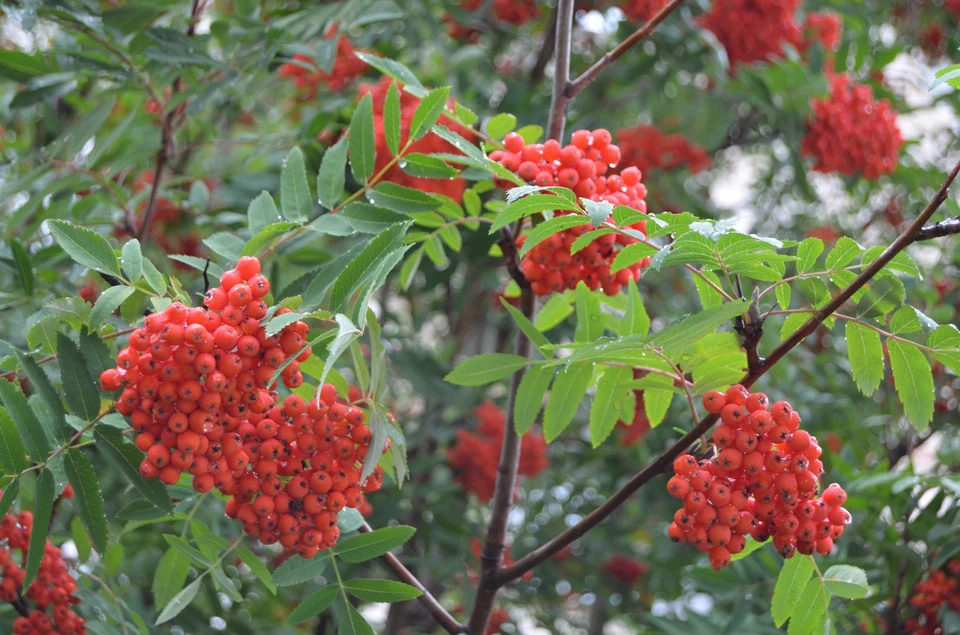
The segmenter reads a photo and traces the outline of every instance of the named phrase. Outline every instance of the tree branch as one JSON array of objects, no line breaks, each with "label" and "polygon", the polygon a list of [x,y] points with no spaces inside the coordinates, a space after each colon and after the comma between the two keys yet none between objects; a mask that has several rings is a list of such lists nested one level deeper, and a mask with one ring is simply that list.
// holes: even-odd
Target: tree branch
[{"label": "tree branch", "polygon": [[555,10],[545,35],[541,49],[530,75],[530,80],[531,84],[537,84],[544,76],[545,69],[555,50],[556,39],[555,39],[558,15]]},{"label": "tree branch", "polygon": [[[696,426],[635,475],[600,506],[576,524],[507,567],[501,569],[495,582],[501,586],[520,577],[548,559],[563,548],[584,535],[614,512],[641,487],[659,475],[669,470],[674,459],[688,449],[698,438],[712,427],[719,417],[712,414],[701,419]],[[740,383],[749,388],[791,350],[799,344],[885,267],[897,255],[917,240],[925,224],[946,200],[948,190],[960,172],[959,161],[941,187],[911,225],[869,266],[865,269],[829,303],[817,312],[795,333],[781,344],[761,363],[745,375]]]},{"label": "tree branch", "polygon": [[671,0],[667,5],[636,31],[607,53],[583,73],[567,85],[565,92],[567,100],[574,97],[595,80],[604,70],[637,44],[651,35],[654,31],[684,0]]},{"label": "tree branch", "polygon": [[567,94],[570,82],[570,62],[574,5],[574,0],[559,0],[556,15],[555,60],[552,95],[547,131],[547,138],[561,141],[566,121],[566,113],[570,98]]},{"label": "tree branch", "polygon": [[[457,621],[439,602],[419,580],[399,560],[393,553],[386,553],[382,558],[387,566],[399,580],[419,590],[422,594],[418,599],[424,607],[436,621],[447,633],[456,634],[467,632],[464,626]],[[367,533],[373,530],[365,521],[359,529],[360,533]]]},{"label": "tree branch", "polygon": [[934,224],[923,227],[917,234],[916,241],[924,241],[956,234],[960,233],[960,217],[949,219]]}]

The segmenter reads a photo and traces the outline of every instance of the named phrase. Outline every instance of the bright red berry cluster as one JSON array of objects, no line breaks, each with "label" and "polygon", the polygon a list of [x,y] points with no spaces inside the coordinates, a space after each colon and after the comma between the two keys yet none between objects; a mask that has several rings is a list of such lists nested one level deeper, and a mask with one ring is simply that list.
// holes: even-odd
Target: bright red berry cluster
[{"label": "bright red berry cluster", "polygon": [[540,10],[535,0],[494,0],[493,9],[494,15],[499,21],[515,25],[520,25],[535,19],[539,16]]},{"label": "bright red berry cluster", "polygon": [[710,166],[712,162],[705,149],[694,144],[682,134],[676,133],[669,134],[652,125],[639,125],[631,128],[618,129],[616,134],[622,157],[619,165],[621,169],[631,166],[638,168],[644,175],[655,169],[664,170],[673,170],[686,167],[694,174]]},{"label": "bright red berry cluster", "polygon": [[[405,172],[398,160],[387,170],[381,180],[398,184],[425,192],[443,194],[461,203],[467,180],[460,178],[447,179],[415,177]],[[361,86],[360,92],[361,96],[369,92],[373,99],[376,152],[376,160],[374,174],[378,174],[394,158],[387,144],[384,123],[384,104],[388,89],[392,81],[389,77],[384,76],[377,84]],[[463,154],[451,144],[432,132],[411,144],[408,152],[429,154],[442,153]],[[400,88],[401,122],[400,147],[404,145],[409,137],[411,122],[420,100]],[[471,130],[456,123],[448,117],[442,115],[437,123],[471,141],[475,136]],[[448,105],[452,108],[453,104],[452,99]]]},{"label": "bright red berry cluster", "polygon": [[942,635],[947,632],[943,630],[940,620],[945,608],[951,611],[960,613],[960,559],[953,559],[943,567],[936,570],[925,579],[916,583],[909,601],[910,608],[917,614],[907,619],[904,624],[904,631],[910,635]]},{"label": "bright red berry cluster", "polygon": [[642,441],[651,428],[650,423],[645,411],[645,405],[643,391],[639,390],[634,392],[636,396],[636,402],[633,419],[629,423],[622,420],[617,422],[617,427],[620,432],[620,441],[621,445],[628,447],[636,444]]},{"label": "bright red berry cluster", "polygon": [[[456,444],[447,451],[448,461],[456,473],[454,480],[461,485],[466,492],[473,492],[483,502],[489,502],[493,497],[500,452],[506,423],[505,413],[493,403],[486,402],[475,408],[474,413],[480,422],[476,434],[463,430],[458,430]],[[543,435],[527,432],[521,440],[519,475],[533,477],[547,468],[546,443]]]},{"label": "bright red berry cluster", "polygon": [[951,13],[955,18],[960,19],[960,0],[945,0],[944,5],[944,9]]},{"label": "bright red berry cluster", "polygon": [[[592,130],[579,130],[573,133],[570,145],[562,146],[557,140],[549,140],[544,143],[526,144],[520,135],[511,132],[504,138],[504,150],[493,151],[489,157],[527,181],[543,187],[560,186],[571,189],[580,197],[629,207],[646,213],[646,188],[641,182],[641,170],[626,167],[620,174],[607,174],[621,160],[621,152],[607,129]],[[565,289],[574,289],[581,280],[592,290],[603,288],[608,295],[619,293],[623,285],[638,278],[649,258],[614,273],[609,270],[617,252],[616,245],[625,246],[638,241],[625,235],[608,234],[595,239],[580,251],[571,254],[572,243],[590,230],[588,225],[581,225],[555,234],[535,247],[522,259],[521,268],[535,294],[546,295]],[[645,220],[629,226],[641,232],[645,232]],[[518,247],[525,243],[525,235],[517,238]],[[497,179],[499,187],[511,187],[508,183]],[[559,216],[565,212],[554,212]]]},{"label": "bright red berry cluster", "polygon": [[636,558],[620,554],[616,554],[606,561],[603,566],[604,570],[612,577],[626,585],[633,586],[649,571],[649,567],[646,562]]},{"label": "bright red berry cluster", "polygon": [[0,543],[6,543],[0,549],[0,567],[2,571],[2,581],[0,585],[0,599],[12,603],[24,598],[35,603],[36,607],[26,616],[18,617],[13,624],[13,635],[82,635],[86,635],[85,620],[73,612],[73,607],[81,602],[73,594],[78,588],[63,559],[61,551],[48,540],[41,560],[38,574],[27,590],[26,595],[22,595],[25,572],[15,561],[12,551],[21,551],[22,563],[26,561],[34,515],[25,511],[16,515],[8,514],[0,522]]},{"label": "bright red berry cluster", "polygon": [[761,2],[754,0],[715,0],[710,11],[700,19],[700,24],[713,33],[727,52],[731,72],[735,72],[737,66],[758,61],[768,61],[771,57],[783,57],[783,44],[788,43],[798,47],[802,39],[800,28],[794,17],[801,0],[765,0]]},{"label": "bright red berry cluster", "polygon": [[[279,541],[307,556],[336,542],[336,513],[345,506],[359,507],[364,503],[359,478],[370,437],[363,410],[339,401],[332,385],[324,385],[317,400],[308,404],[293,394],[278,405],[275,375],[290,389],[304,383],[299,364],[312,354],[306,343],[309,327],[298,320],[269,336],[261,323],[270,309],[263,299],[271,288],[256,258],[245,257],[221,276],[220,285],[207,292],[203,308],[189,308],[177,302],[145,319],[144,327],[133,332],[128,347],[119,351],[116,368],[105,370],[99,379],[104,390],[123,389],[116,406],[139,432],[135,443],[146,455],[139,470],[146,479],[158,476],[165,483],[174,485],[185,471],[192,475],[194,489],[205,493],[216,487],[222,494],[234,496],[226,511],[244,522],[245,533],[258,536],[264,544]],[[379,470],[362,485],[364,491],[378,490],[383,474]],[[290,312],[280,308],[275,316]]]},{"label": "bright red berry cluster", "polygon": [[619,5],[624,14],[628,20],[639,23],[645,23],[653,17],[666,6],[669,0],[626,0]]},{"label": "bright red berry cluster", "polygon": [[859,172],[866,179],[876,179],[895,170],[903,141],[897,122],[897,114],[886,99],[875,100],[870,86],[853,84],[845,74],[832,77],[830,95],[823,99],[815,99],[812,103],[813,114],[808,123],[808,129],[801,146],[802,154],[815,157],[814,170],[827,173],[836,172],[845,175],[852,175]]},{"label": "bright red berry cluster", "polygon": [[807,14],[804,24],[805,39],[802,45],[804,49],[815,41],[820,43],[825,50],[834,51],[839,47],[843,23],[841,17],[835,13],[829,12],[812,12]]},{"label": "bright red berry cluster", "polygon": [[720,415],[721,423],[711,435],[718,454],[712,460],[699,461],[689,454],[678,457],[673,464],[675,474],[668,482],[668,493],[684,502],[669,528],[669,537],[676,542],[688,541],[699,550],[707,553],[714,569],[719,570],[729,565],[731,555],[742,552],[747,535],[762,543],[771,537],[781,557],[789,558],[796,554],[829,553],[851,519],[849,512],[842,507],[847,495],[837,484],[832,484],[818,497],[819,478],[823,471],[820,448],[815,438],[801,428],[800,415],[784,400],[770,405],[765,394],[751,392],[736,384],[725,393],[713,391],[704,396],[704,406],[709,412]]},{"label": "bright red berry cluster", "polygon": [[[338,41],[335,62],[329,73],[317,67],[315,60],[304,54],[296,54],[291,61],[279,67],[279,76],[292,78],[295,86],[300,92],[303,99],[312,99],[322,85],[330,91],[338,91],[355,78],[363,74],[367,68],[366,63],[356,56],[354,47],[345,35],[341,35]],[[330,39],[336,36],[336,25],[332,25],[324,39]]]}]

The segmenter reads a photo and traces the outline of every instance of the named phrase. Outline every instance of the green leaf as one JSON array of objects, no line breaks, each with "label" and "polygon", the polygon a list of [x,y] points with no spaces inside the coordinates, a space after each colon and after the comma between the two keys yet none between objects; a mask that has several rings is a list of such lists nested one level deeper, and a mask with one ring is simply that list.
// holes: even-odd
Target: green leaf
[{"label": "green leaf", "polygon": [[56,353],[56,335],[59,330],[59,319],[54,315],[45,315],[42,313],[37,313],[28,321],[37,320],[28,328],[27,335],[27,344],[29,348],[34,349],[38,348],[43,352]]},{"label": "green leaf", "polygon": [[355,110],[350,123],[349,142],[349,153],[351,170],[354,177],[359,183],[366,183],[373,173],[376,157],[376,150],[374,138],[374,125],[371,93],[366,93]]},{"label": "green leaf", "polygon": [[913,306],[904,305],[893,314],[890,321],[890,330],[895,334],[899,335],[916,332],[924,330],[924,323],[933,328],[927,329],[931,331],[937,328],[937,324]]},{"label": "green leaf", "polygon": [[884,375],[884,356],[879,334],[870,328],[854,322],[848,322],[845,329],[849,360],[853,377],[860,391],[866,396],[873,396],[880,384]]},{"label": "green leaf", "polygon": [[334,312],[340,311],[349,301],[352,296],[367,279],[368,275],[374,274],[382,261],[390,253],[399,248],[404,234],[412,222],[408,221],[403,223],[399,223],[389,228],[378,235],[359,252],[343,269],[336,279],[331,290],[330,305],[330,310]]},{"label": "green leaf", "polygon": [[274,583],[272,575],[264,563],[248,548],[240,544],[236,550],[238,556],[265,586],[274,596],[277,592],[277,585]]},{"label": "green leaf", "polygon": [[129,281],[136,283],[142,277],[143,269],[143,259],[140,242],[136,239],[131,239],[122,246],[121,261],[123,270]]},{"label": "green leaf", "polygon": [[960,332],[954,325],[942,325],[937,328],[927,337],[926,345],[933,349],[932,353],[935,358],[956,374],[960,376]]},{"label": "green leaf", "polygon": [[[165,295],[167,287],[164,276],[158,271],[151,261],[145,259],[143,262],[143,276],[148,285],[159,295]],[[213,271],[213,266],[211,265],[210,270]],[[235,258],[230,260],[237,260]]]},{"label": "green leaf", "polygon": [[618,252],[610,269],[611,273],[616,273],[639,262],[644,258],[655,255],[659,250],[655,247],[647,244],[638,242],[627,246],[623,248]]},{"label": "green leaf", "polygon": [[312,593],[301,601],[290,613],[286,621],[286,626],[292,626],[306,621],[318,615],[329,608],[339,591],[339,586],[335,585],[330,585]]},{"label": "green leaf", "polygon": [[796,605],[791,613],[788,635],[810,635],[822,624],[830,602],[830,596],[824,584],[818,579],[812,579],[807,584],[802,593],[796,601]]},{"label": "green leaf", "polygon": [[454,102],[454,111],[458,119],[466,126],[473,126],[479,119],[475,113],[459,102]]},{"label": "green leaf", "polygon": [[775,287],[775,294],[778,304],[782,310],[788,310],[791,299],[791,288],[789,284],[780,284]]},{"label": "green leaf", "polygon": [[523,257],[535,247],[553,235],[578,226],[589,224],[589,219],[583,216],[571,215],[557,216],[538,225],[526,233],[526,238],[519,252],[519,256]]},{"label": "green leaf", "polygon": [[537,366],[531,366],[524,374],[519,385],[514,406],[514,424],[517,434],[522,435],[529,431],[536,419],[542,406],[544,396],[554,377],[554,371],[553,367]]},{"label": "green leaf", "polygon": [[15,82],[25,82],[33,78],[48,74],[53,70],[46,66],[43,53],[38,52],[32,55],[20,51],[0,49],[0,77],[4,77]]},{"label": "green leaf", "polygon": [[317,178],[317,192],[319,201],[325,207],[329,209],[335,208],[344,191],[345,183],[345,172],[347,157],[347,144],[348,136],[344,135],[332,146],[327,150],[323,156]]},{"label": "green leaf", "polygon": [[795,333],[809,321],[810,315],[805,313],[797,313],[788,315],[781,328],[780,334],[781,340],[785,340],[792,336]]},{"label": "green leaf", "polygon": [[63,220],[47,220],[51,232],[65,252],[79,264],[103,273],[120,276],[121,274],[116,255],[105,238],[92,230],[78,226]]},{"label": "green leaf", "polygon": [[428,212],[437,209],[441,201],[422,191],[388,182],[384,182],[377,185],[366,193],[367,199],[374,205],[397,212],[404,213]]},{"label": "green leaf", "polygon": [[443,86],[432,90],[425,96],[417,107],[413,115],[410,126],[410,139],[417,140],[426,135],[436,123],[445,106],[450,90],[450,86]]},{"label": "green leaf", "polygon": [[95,470],[93,466],[81,450],[72,448],[63,453],[64,459],[63,464],[68,479],[75,491],[76,501],[80,516],[88,531],[95,549],[101,554],[105,553],[107,545],[107,532],[106,519],[103,500]]},{"label": "green leaf", "polygon": [[192,603],[198,592],[200,587],[201,578],[197,578],[173,597],[170,602],[166,604],[154,624],[159,625],[168,621],[174,618]]},{"label": "green leaf", "polygon": [[447,164],[444,160],[421,153],[414,152],[405,155],[400,162],[401,168],[407,173],[413,176],[424,178],[451,178],[456,177],[459,173],[457,169]]},{"label": "green leaf", "polygon": [[386,95],[384,105],[384,133],[387,146],[392,156],[398,156],[401,134],[400,94],[396,82],[391,82]]},{"label": "green leaf", "polygon": [[38,573],[41,561],[44,554],[48,531],[56,490],[55,478],[49,468],[43,468],[37,478],[34,497],[33,519],[34,523],[30,537],[25,568],[25,577],[21,588],[29,588]]},{"label": "green leaf", "polygon": [[759,542],[747,536],[746,544],[744,548],[740,553],[731,555],[731,561],[734,562],[745,558],[760,549],[771,543],[767,542]]},{"label": "green leaf", "polygon": [[323,553],[311,559],[307,560],[299,556],[294,556],[290,558],[274,571],[273,580],[278,587],[290,586],[311,580],[321,575],[330,561],[330,553]]},{"label": "green leaf", "polygon": [[[673,398],[673,391],[654,388],[647,388],[644,392],[644,402],[645,412],[650,423],[651,428],[657,427],[664,420]],[[670,383],[672,388],[672,381]]]},{"label": "green leaf", "polygon": [[890,275],[869,282],[869,289],[859,302],[857,306],[857,317],[878,317],[888,314],[904,300],[906,294],[903,282],[897,277]]},{"label": "green leaf", "polygon": [[[899,271],[920,279],[923,277],[918,265],[906,252],[900,252],[888,263],[885,268],[892,271]],[[866,267],[873,263],[886,249],[884,246],[876,246],[865,251],[861,258],[861,264]]]},{"label": "green leaf", "polygon": [[598,382],[595,395],[591,407],[589,425],[591,442],[594,448],[599,447],[611,434],[619,418],[620,410],[628,392],[626,386],[633,378],[633,374],[630,369],[618,366],[610,366],[605,369]]},{"label": "green leaf", "polygon": [[534,324],[518,309],[509,303],[505,298],[501,297],[500,300],[503,307],[508,311],[527,338],[536,346],[538,351],[546,358],[553,357],[553,353],[545,348],[550,346],[550,342],[546,336],[536,328]]},{"label": "green leaf", "polygon": [[183,538],[169,534],[164,534],[163,537],[169,545],[177,549],[196,565],[205,568],[211,567],[213,563],[206,555]]},{"label": "green leaf", "polygon": [[603,319],[597,294],[589,290],[585,283],[581,281],[577,285],[575,292],[575,300],[577,319],[577,324],[575,336],[575,342],[592,342],[603,335],[604,327]]},{"label": "green leaf", "polygon": [[350,594],[359,599],[366,602],[387,603],[400,602],[414,599],[422,595],[421,591],[410,585],[395,581],[374,579],[355,579],[345,581],[343,586]]},{"label": "green leaf", "polygon": [[[231,232],[220,232],[212,235],[205,239],[202,243],[215,253],[221,256],[230,262],[235,262],[241,257],[245,242],[235,234]],[[272,198],[267,195],[272,204]],[[262,195],[256,201],[261,199]]]},{"label": "green leaf", "polygon": [[859,599],[865,597],[869,589],[866,572],[858,567],[840,564],[832,566],[823,573],[824,582],[832,594],[847,599]]},{"label": "green leaf", "polygon": [[529,360],[524,357],[512,354],[495,353],[470,357],[459,364],[443,379],[450,383],[462,386],[479,386],[495,382],[511,375],[529,364]]},{"label": "green leaf", "polygon": [[593,365],[588,363],[578,363],[567,366],[559,372],[552,388],[544,411],[543,426],[545,437],[548,443],[556,439],[571,423],[593,377]]},{"label": "green leaf", "polygon": [[404,291],[408,290],[413,280],[421,262],[425,249],[422,247],[417,249],[405,260],[400,272],[400,281],[401,287]]},{"label": "green leaf", "polygon": [[542,136],[544,131],[542,126],[536,125],[528,125],[520,128],[517,132],[524,140],[527,144],[536,143]]},{"label": "green leaf", "polygon": [[844,236],[839,239],[834,247],[827,256],[825,262],[826,268],[829,270],[845,267],[858,255],[864,250],[857,242],[850,238]]},{"label": "green leaf", "polygon": [[[772,598],[771,611],[775,624],[779,627],[783,625],[792,614],[800,597],[811,578],[814,571],[814,561],[809,557],[798,555],[796,557],[785,560],[777,580]],[[814,581],[819,585],[819,580]]]},{"label": "green leaf", "polygon": [[651,321],[647,313],[637,284],[631,282],[627,284],[628,291],[627,298],[627,307],[621,320],[620,325],[620,336],[637,335],[643,337],[647,337],[649,330]]},{"label": "green leaf", "polygon": [[[491,225],[490,234],[494,234],[504,227],[511,224],[520,219],[537,213],[548,211],[566,211],[583,212],[574,202],[563,197],[551,194],[539,194],[524,197],[506,205],[499,213]],[[584,217],[583,221],[589,222]]]},{"label": "green leaf", "polygon": [[49,443],[43,428],[34,412],[30,407],[26,398],[20,390],[19,386],[5,380],[0,380],[0,400],[16,424],[22,439],[30,456],[38,460],[44,460],[50,453]]},{"label": "green leaf", "polygon": [[[268,226],[281,221],[280,213],[273,198],[268,192],[264,190],[254,199],[249,203],[247,214],[248,224],[251,234],[255,236],[264,228]],[[218,251],[222,255],[227,255]]]},{"label": "green leaf", "polygon": [[217,566],[212,569],[213,578],[216,588],[221,591],[230,599],[235,602],[242,602],[244,597],[240,594],[232,580],[228,577],[221,567]]},{"label": "green leaf", "polygon": [[561,323],[574,311],[570,297],[566,294],[553,294],[544,306],[540,310],[534,318],[534,323],[537,329],[543,332],[547,332]]},{"label": "green leaf", "polygon": [[91,546],[89,538],[80,518],[75,515],[71,520],[70,524],[71,534],[78,553],[78,561],[83,564],[90,558],[91,552]]},{"label": "green leaf", "polygon": [[416,531],[414,527],[398,525],[378,529],[367,533],[357,535],[340,541],[334,550],[336,556],[348,563],[358,563],[367,561],[380,556],[404,544],[413,536]]},{"label": "green leaf", "polygon": [[423,86],[412,71],[401,63],[381,56],[362,52],[355,52],[356,56],[372,67],[391,77],[404,85],[407,91],[417,97],[424,97],[428,92]]},{"label": "green leaf", "polygon": [[165,513],[173,512],[173,506],[164,486],[156,478],[146,479],[140,474],[139,467],[143,459],[143,453],[117,429],[107,426],[101,425],[95,428],[94,434],[98,450],[102,450],[116,464],[139,493],[152,505]]},{"label": "green leaf", "polygon": [[797,269],[799,273],[805,273],[810,271],[815,265],[820,255],[824,249],[824,245],[823,241],[817,238],[807,238],[799,244],[797,252]]},{"label": "green leaf", "polygon": [[19,430],[7,410],[0,408],[0,466],[6,474],[14,474],[22,472],[29,467],[29,463],[24,446],[21,440]]},{"label": "green leaf", "polygon": [[95,420],[100,410],[100,398],[96,382],[90,374],[77,346],[64,333],[58,333],[58,356],[66,402],[71,412],[89,422]]},{"label": "green leaf", "polygon": [[[580,200],[594,227],[600,227],[609,219],[614,207],[614,204],[604,201],[594,201],[588,198],[581,198]],[[656,248],[648,246],[649,252],[647,255],[652,255],[658,251]],[[627,265],[623,265],[616,269],[611,269],[611,271],[617,271]]]},{"label": "green leaf", "polygon": [[153,579],[152,591],[154,600],[154,605],[159,607],[167,606],[176,594],[183,588],[189,574],[190,564],[186,556],[176,548],[170,546],[159,560]]},{"label": "green leaf", "polygon": [[[722,305],[724,301],[724,296],[716,289],[721,285],[718,276],[711,271],[701,270],[701,275],[696,275],[692,277],[699,296],[702,308],[707,309],[713,308]],[[708,279],[717,286],[710,285],[704,278]]]},{"label": "green leaf", "polygon": [[360,613],[351,604],[341,601],[339,604],[342,609],[338,612],[340,616],[338,624],[338,635],[375,635],[375,631],[366,621]]},{"label": "green leaf", "polygon": [[20,482],[19,479],[11,482],[7,487],[3,488],[3,494],[0,498],[0,517],[5,516],[13,503],[16,499],[19,493]]},{"label": "green leaf", "polygon": [[904,407],[905,413],[910,423],[920,432],[926,429],[933,416],[935,397],[933,377],[927,358],[911,343],[887,339],[887,346],[896,390]]},{"label": "green leaf", "polygon": [[494,139],[501,139],[514,129],[518,120],[514,115],[507,113],[501,113],[488,120],[486,124],[487,134]]},{"label": "green leaf", "polygon": [[667,328],[657,333],[651,338],[650,343],[661,348],[668,357],[672,357],[672,352],[680,352],[698,340],[705,336],[713,333],[721,326],[747,310],[748,304],[746,300],[740,299],[701,312],[687,317]]},{"label": "green leaf", "polygon": [[308,184],[303,152],[299,147],[294,147],[289,152],[285,160],[281,174],[281,207],[284,217],[288,220],[294,222],[304,222],[312,215],[313,205]]},{"label": "green leaf", "polygon": [[269,244],[273,243],[275,239],[287,233],[293,229],[299,227],[297,224],[289,221],[282,221],[267,225],[252,237],[244,246],[241,252],[242,256],[254,256],[259,254],[263,248]]},{"label": "green leaf", "polygon": [[366,203],[356,201],[347,205],[336,215],[356,231],[373,234],[377,234],[400,222],[409,220],[408,215],[402,214]]},{"label": "green leaf", "polygon": [[[91,376],[97,379],[104,370],[115,366],[115,357],[110,354],[110,351],[106,344],[97,332],[89,332],[85,329],[79,335],[79,342],[80,350]],[[101,395],[110,396],[111,392],[101,391]]]},{"label": "green leaf", "polygon": [[29,255],[17,239],[11,239],[9,243],[11,250],[14,262],[17,268],[21,285],[26,295],[32,295],[35,289],[35,277]]}]

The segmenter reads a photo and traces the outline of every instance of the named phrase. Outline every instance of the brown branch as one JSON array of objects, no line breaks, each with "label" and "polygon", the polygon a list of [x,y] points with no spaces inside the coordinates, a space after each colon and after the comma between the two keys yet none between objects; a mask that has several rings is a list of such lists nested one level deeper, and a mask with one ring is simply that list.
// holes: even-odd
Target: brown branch
[{"label": "brown branch", "polygon": [[568,100],[578,94],[598,77],[604,70],[637,44],[651,35],[655,30],[684,0],[671,0],[667,5],[636,31],[625,39],[612,50],[606,54],[574,80],[568,83],[565,92],[565,96]]},{"label": "brown branch", "polygon": [[[151,224],[155,210],[163,172],[170,158],[174,153],[173,144],[176,130],[182,122],[186,106],[185,102],[168,110],[162,121],[161,130],[160,148],[155,156],[153,178],[150,192],[142,218],[136,230],[136,237],[141,240],[146,234]],[[204,5],[204,0],[193,0],[189,25],[185,34],[190,38],[194,35],[199,15]],[[182,76],[178,75],[172,85],[170,97],[167,104],[182,90]]]},{"label": "brown branch", "polygon": [[555,38],[558,14],[555,10],[544,37],[543,43],[537,59],[531,71],[530,78],[531,84],[536,84],[543,78],[546,67],[554,52],[556,42]]},{"label": "brown branch", "polygon": [[[506,408],[507,417],[499,461],[494,496],[491,505],[491,515],[484,544],[480,555],[481,569],[475,601],[468,625],[468,632],[474,634],[486,632],[497,591],[501,585],[497,581],[506,544],[506,526],[515,490],[519,463],[521,440],[515,429],[514,418],[515,404],[524,369],[512,375]],[[529,287],[521,289],[520,308],[524,316],[532,320],[535,308],[534,295]],[[531,345],[529,338],[518,332],[515,354],[525,358],[529,356]]]},{"label": "brown branch", "polygon": [[930,225],[924,227],[917,233],[916,240],[921,241],[943,237],[960,233],[960,217],[949,219]]},{"label": "brown branch", "polygon": [[508,272],[521,289],[529,288],[530,284],[520,269],[518,253],[513,233],[509,226],[502,228],[502,236],[498,241],[498,245],[501,247]]},{"label": "brown branch", "polygon": [[561,140],[563,135],[566,121],[566,112],[571,96],[566,95],[570,85],[570,61],[574,7],[574,0],[559,0],[556,15],[555,60],[552,94],[547,131],[547,138]]},{"label": "brown branch", "polygon": [[[581,537],[613,513],[639,489],[654,478],[669,470],[674,459],[685,451],[718,420],[718,416],[710,414],[699,421],[697,425],[640,471],[596,509],[576,524],[507,567],[501,569],[495,582],[501,586],[520,577],[548,559],[563,548]],[[799,344],[883,269],[894,257],[916,241],[925,224],[947,198],[947,191],[960,172],[959,161],[941,187],[915,220],[877,259],[825,306],[814,314],[799,330],[781,344],[756,368],[749,371],[739,382],[748,388],[783,358],[786,354]]]},{"label": "brown branch", "polygon": [[[467,633],[465,627],[456,620],[440,603],[409,569],[404,566],[396,556],[391,553],[386,553],[382,558],[387,566],[399,580],[419,590],[422,594],[418,599],[424,607],[442,628],[448,633],[452,634]],[[358,530],[362,533],[372,532],[371,526],[365,522]]]}]

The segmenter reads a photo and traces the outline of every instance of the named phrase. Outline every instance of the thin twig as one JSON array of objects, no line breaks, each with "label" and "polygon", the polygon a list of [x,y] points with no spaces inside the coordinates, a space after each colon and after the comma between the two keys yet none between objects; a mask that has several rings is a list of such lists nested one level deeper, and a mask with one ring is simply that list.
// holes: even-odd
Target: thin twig
[{"label": "thin twig", "polygon": [[606,54],[574,80],[568,83],[565,92],[565,96],[568,100],[574,97],[590,84],[607,68],[634,46],[651,35],[654,31],[684,0],[671,0],[667,5],[636,31],[625,39],[612,50]]},{"label": "thin twig", "polygon": [[[414,574],[402,564],[396,556],[391,553],[386,553],[383,557],[383,561],[399,580],[419,590],[422,594],[418,599],[424,607],[437,622],[449,634],[467,633],[466,628],[455,619],[417,578]],[[365,521],[359,530],[362,534],[373,531]]]},{"label": "thin twig", "polygon": [[566,95],[570,85],[570,60],[572,37],[572,27],[574,8],[574,0],[559,0],[556,14],[555,61],[552,96],[549,117],[547,138],[561,140],[563,135],[566,119],[567,106],[572,96]]},{"label": "thin twig", "polygon": [[[715,424],[719,417],[711,414],[699,421],[697,425],[634,476],[603,503],[579,522],[510,565],[501,569],[495,582],[501,586],[519,578],[589,531],[612,514],[645,484],[670,469],[673,460],[686,450]],[[776,348],[756,369],[751,369],[739,382],[749,388],[760,378],[881,271],[886,265],[911,244],[916,241],[925,224],[947,198],[948,189],[960,173],[959,161],[941,187],[911,225],[867,268],[824,307],[818,311],[795,333]]]},{"label": "thin twig", "polygon": [[917,234],[916,241],[923,241],[960,233],[960,217],[949,219],[922,228]]}]

